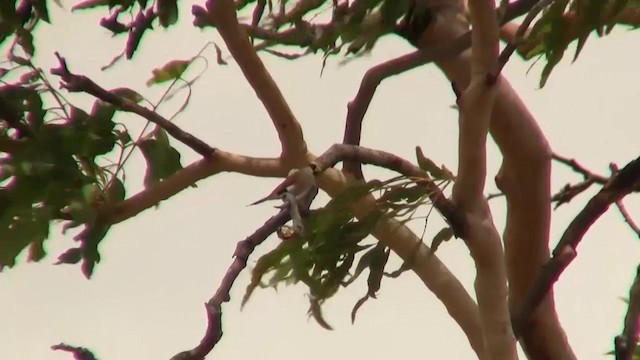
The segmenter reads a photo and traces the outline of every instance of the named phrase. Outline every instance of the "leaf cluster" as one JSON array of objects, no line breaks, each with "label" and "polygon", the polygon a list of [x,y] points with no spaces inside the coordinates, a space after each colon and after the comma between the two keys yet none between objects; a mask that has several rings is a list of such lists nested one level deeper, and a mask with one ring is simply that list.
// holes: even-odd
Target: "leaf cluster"
[{"label": "leaf cluster", "polygon": [[[21,58],[0,71],[0,194],[0,269],[15,266],[18,255],[28,248],[28,260],[39,261],[45,256],[44,242],[49,236],[52,223],[64,222],[63,231],[82,226],[82,230],[74,237],[80,244],[60,255],[57,262],[74,264],[83,261],[82,268],[86,276],[90,276],[96,263],[100,261],[98,246],[111,225],[103,220],[111,207],[125,199],[124,165],[133,150],[139,148],[147,161],[147,171],[144,181],[146,187],[152,186],[181,168],[180,155],[170,144],[167,136],[162,129],[156,129],[134,143],[125,125],[115,121],[119,108],[96,99],[89,112],[73,105],[54,89],[40,69],[34,66],[30,59]],[[133,90],[121,88],[112,90],[113,94],[139,103],[143,98]]]},{"label": "leaf cluster", "polygon": [[[261,257],[252,270],[252,277],[243,299],[243,305],[247,302],[256,288],[277,287],[282,284],[287,285],[303,283],[309,292],[310,307],[309,312],[322,327],[331,328],[322,315],[321,307],[324,302],[334,296],[340,288],[349,286],[367,270],[367,294],[355,304],[352,314],[353,321],[358,308],[369,298],[375,298],[384,276],[395,277],[412,266],[405,264],[402,268],[391,273],[385,272],[390,250],[383,244],[368,243],[366,239],[374,229],[380,219],[388,217],[398,218],[402,224],[415,218],[415,214],[421,206],[430,204],[427,188],[420,184],[420,180],[403,177],[397,177],[383,182],[376,180],[349,189],[332,199],[326,206],[312,211],[306,219],[304,236],[290,238],[283,241],[274,249]],[[378,193],[375,210],[359,220],[354,216],[350,205],[365,196]]]},{"label": "leaf cluster", "polygon": [[545,85],[553,69],[562,59],[569,45],[577,41],[573,62],[576,61],[590,35],[595,32],[600,37],[610,34],[619,21],[619,15],[626,9],[638,10],[640,6],[640,1],[634,0],[557,0],[549,3],[544,9],[542,15],[532,28],[530,34],[517,50],[527,60],[544,56],[547,61],[543,69],[540,82],[541,87]]}]

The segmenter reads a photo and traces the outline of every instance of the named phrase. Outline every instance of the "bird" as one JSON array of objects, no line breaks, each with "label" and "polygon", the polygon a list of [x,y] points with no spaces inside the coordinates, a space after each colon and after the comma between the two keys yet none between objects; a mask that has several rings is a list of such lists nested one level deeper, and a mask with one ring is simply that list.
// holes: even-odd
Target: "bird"
[{"label": "bird", "polygon": [[249,206],[256,205],[271,200],[283,199],[286,193],[293,195],[296,199],[299,202],[308,198],[309,205],[317,193],[318,189],[315,180],[315,176],[312,167],[305,167],[300,169],[291,169],[286,178],[277,186],[273,190],[270,194],[250,204]]}]

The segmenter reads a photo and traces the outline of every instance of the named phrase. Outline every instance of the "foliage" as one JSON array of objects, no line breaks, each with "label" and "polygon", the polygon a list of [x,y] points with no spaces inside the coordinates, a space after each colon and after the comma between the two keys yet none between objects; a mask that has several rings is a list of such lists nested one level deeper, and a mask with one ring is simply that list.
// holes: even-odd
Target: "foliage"
[{"label": "foliage", "polygon": [[561,61],[568,46],[577,40],[576,49],[573,60],[577,59],[591,33],[595,32],[600,37],[609,34],[617,23],[618,18],[621,12],[626,9],[639,9],[640,1],[634,0],[614,0],[610,1],[594,0],[561,0],[550,2],[543,14],[531,30],[531,33],[521,45],[519,50],[525,59],[530,59],[544,55],[547,61],[541,76],[540,87],[544,86],[553,68]]},{"label": "foliage", "polygon": [[[428,189],[421,185],[419,179],[411,179],[404,177],[396,177],[383,182],[375,180],[358,187],[353,187],[332,199],[326,206],[312,211],[306,220],[305,229],[308,229],[302,238],[296,237],[285,239],[274,249],[261,257],[257,262],[252,272],[252,278],[243,299],[243,305],[247,302],[257,287],[277,287],[282,284],[286,285],[302,283],[309,289],[310,308],[309,312],[321,326],[330,330],[330,326],[322,316],[321,305],[337,293],[340,288],[349,286],[367,269],[369,274],[367,280],[368,292],[355,305],[352,314],[352,321],[359,307],[369,298],[374,298],[380,287],[383,276],[396,277],[402,272],[410,268],[410,264],[405,264],[402,268],[391,273],[385,272],[390,250],[383,244],[374,245],[365,241],[382,217],[394,217],[400,219],[402,223],[415,219],[415,215],[419,208],[430,205]],[[350,204],[372,193],[377,193],[376,209],[360,220],[356,219],[350,208]],[[441,184],[446,187],[447,181]],[[269,280],[263,281],[266,276]]]}]

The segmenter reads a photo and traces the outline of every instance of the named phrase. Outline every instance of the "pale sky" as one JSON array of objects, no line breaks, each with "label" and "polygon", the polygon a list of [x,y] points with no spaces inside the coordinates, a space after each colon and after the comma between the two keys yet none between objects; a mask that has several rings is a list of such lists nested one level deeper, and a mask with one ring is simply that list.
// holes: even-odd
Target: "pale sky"
[{"label": "pale sky", "polygon": [[[275,210],[269,205],[245,207],[268,192],[278,181],[233,174],[220,174],[129,220],[114,226],[100,247],[102,258],[91,280],[85,280],[78,266],[52,266],[59,254],[73,245],[72,234],[61,235],[57,226],[45,246],[50,255],[38,264],[23,263],[0,274],[0,360],[68,360],[72,355],[48,349],[61,342],[91,348],[101,360],[128,359],[166,359],[197,344],[205,331],[206,317],[203,304],[214,293],[230,262],[235,243],[255,231]],[[471,359],[476,358],[462,332],[446,313],[442,305],[411,272],[397,279],[384,278],[378,298],[363,305],[353,326],[349,317],[352,306],[366,291],[366,279],[339,293],[324,306],[325,317],[335,330],[327,332],[306,316],[308,301],[302,286],[257,291],[242,312],[239,303],[249,278],[246,270],[234,284],[231,303],[224,304],[224,336],[208,358],[286,360],[349,359],[428,358]],[[555,152],[576,159],[592,170],[606,175],[611,160],[621,166],[638,156],[640,125],[637,120],[640,76],[637,66],[639,33],[619,30],[606,39],[591,38],[576,63],[570,64],[573,53],[555,70],[544,90],[537,89],[541,64],[532,66],[514,56],[504,72],[537,118]],[[621,330],[628,288],[640,258],[640,241],[624,222],[613,207],[595,225],[579,246],[578,255],[556,286],[557,310],[578,359],[605,359],[614,338]],[[105,88],[128,86],[156,100],[165,88],[144,86],[153,69],[170,60],[191,58],[210,39],[224,45],[213,30],[201,31],[192,27],[189,2],[184,0],[181,25],[169,31],[158,30],[146,36],[134,60],[102,73],[99,69],[124,47],[124,38],[111,39],[97,24],[101,12],[69,14],[69,10],[50,8],[54,26],[42,25],[37,36],[38,63],[44,70],[55,66],[54,50],[66,57],[72,72],[89,76]],[[435,66],[427,66],[383,82],[365,118],[362,145],[390,151],[415,162],[414,147],[419,144],[431,159],[456,169],[457,114],[449,84]],[[337,59],[331,60],[320,78],[321,57],[317,56],[293,62],[262,56],[302,125],[309,148],[318,155],[342,138],[347,103],[354,96],[363,74],[370,66],[412,50],[397,38],[381,41],[373,55],[340,67]],[[247,155],[276,156],[280,147],[269,118],[235,64],[216,66],[213,47],[205,52],[210,66],[194,87],[189,107],[176,121],[178,125],[218,148]],[[471,292],[475,273],[467,249],[460,240],[441,245],[437,254]],[[572,218],[595,192],[594,188],[553,213],[551,240],[554,245]],[[144,163],[140,154],[130,160],[127,170],[128,196],[141,190]],[[565,183],[582,179],[562,166],[554,164],[553,185],[556,191]],[[488,192],[495,190],[493,179],[501,158],[491,143]],[[133,130],[145,125],[142,118],[123,114],[117,119]],[[493,216],[501,229],[505,213],[501,200],[492,201]],[[278,243],[271,237],[250,259],[250,264]],[[627,209],[640,221],[640,202],[628,196]],[[88,109],[93,100],[89,95],[68,96],[77,104]],[[183,154],[184,166],[200,157],[174,141]],[[425,238],[429,242],[443,222],[432,221]],[[169,117],[180,105],[175,102],[159,110]],[[387,176],[385,172],[367,166],[366,176]],[[424,222],[416,220],[411,227],[420,234]],[[187,76],[194,76],[204,65],[200,62]],[[313,206],[319,206],[327,199],[323,195]],[[392,267],[401,262],[392,254]]]}]

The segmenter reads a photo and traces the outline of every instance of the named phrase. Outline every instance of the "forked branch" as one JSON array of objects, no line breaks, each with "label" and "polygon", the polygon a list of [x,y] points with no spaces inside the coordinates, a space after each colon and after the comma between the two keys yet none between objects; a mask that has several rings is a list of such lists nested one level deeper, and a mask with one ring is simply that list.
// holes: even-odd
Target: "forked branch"
[{"label": "forked branch", "polygon": [[303,136],[302,128],[297,120],[279,88],[270,74],[251,43],[245,30],[238,22],[235,6],[233,0],[207,0],[206,6],[215,25],[231,54],[240,67],[244,75],[267,111],[274,125],[279,137],[282,148],[283,159],[292,167],[304,166],[307,149]]},{"label": "forked branch", "polygon": [[634,190],[640,182],[640,157],[629,163],[614,176],[585,206],[568,226],[554,250],[551,257],[544,266],[539,276],[519,309],[514,315],[513,319],[516,336],[520,335],[541,302],[552,288],[554,283],[558,280],[561,274],[575,257],[577,253],[577,247],[591,226],[604,214],[611,204],[615,203]]}]

